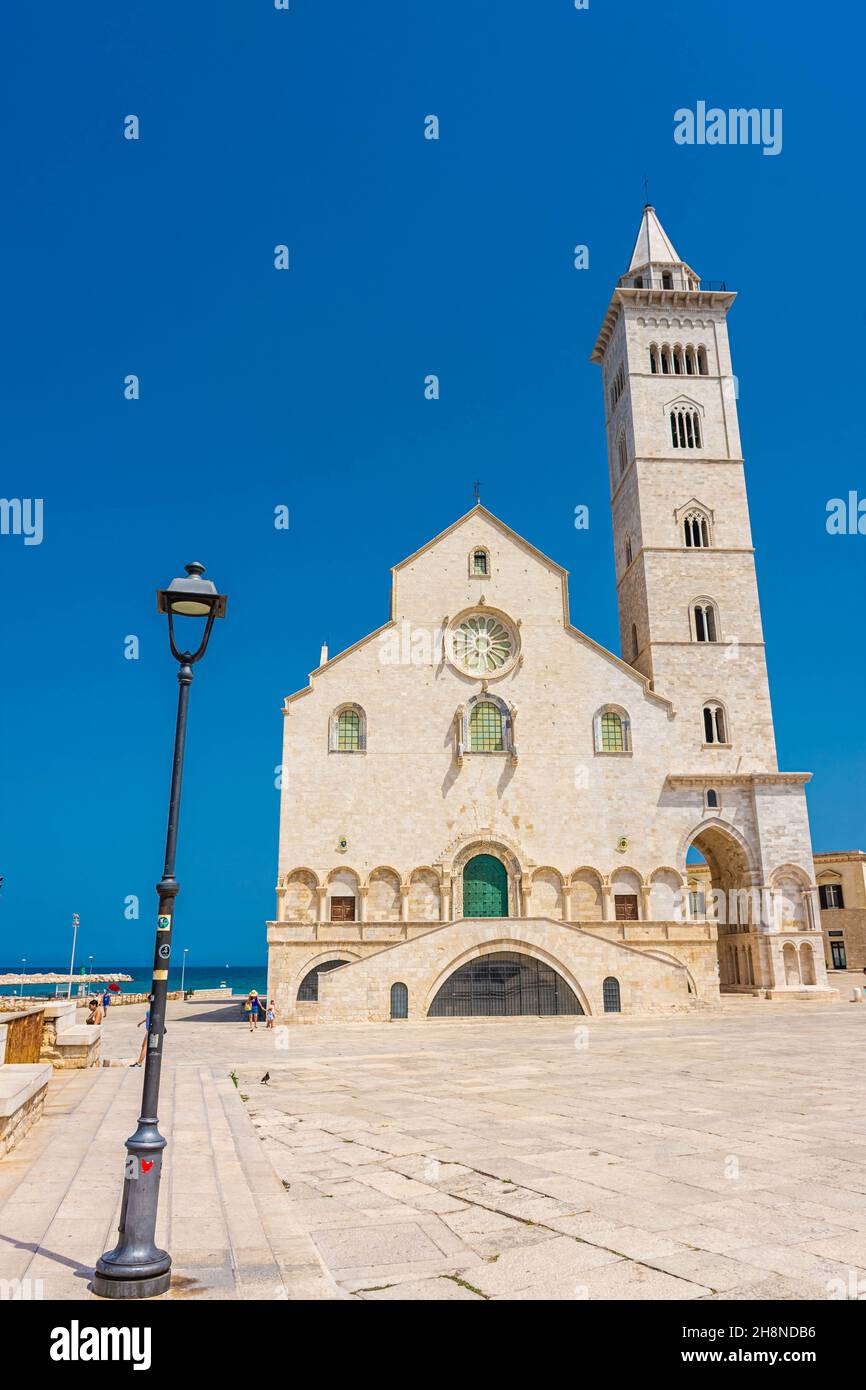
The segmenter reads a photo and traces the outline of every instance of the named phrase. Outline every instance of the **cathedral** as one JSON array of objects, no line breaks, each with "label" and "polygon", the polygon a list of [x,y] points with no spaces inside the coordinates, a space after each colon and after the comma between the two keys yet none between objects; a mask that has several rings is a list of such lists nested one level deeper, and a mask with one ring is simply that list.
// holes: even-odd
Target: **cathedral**
[{"label": "cathedral", "polygon": [[735,992],[775,999],[835,996],[828,989],[805,793],[810,773],[778,770],[727,324],[735,293],[705,284],[676,251],[651,206],[645,207],[629,267],[613,292],[590,359],[602,370],[622,655],[613,654],[570,623],[566,571],[479,504],[394,568],[389,622],[338,655],[323,655],[306,688],[286,697],[276,919],[268,923],[269,993],[282,1023],[532,1015],[652,1014],[718,1007],[721,994]]}]

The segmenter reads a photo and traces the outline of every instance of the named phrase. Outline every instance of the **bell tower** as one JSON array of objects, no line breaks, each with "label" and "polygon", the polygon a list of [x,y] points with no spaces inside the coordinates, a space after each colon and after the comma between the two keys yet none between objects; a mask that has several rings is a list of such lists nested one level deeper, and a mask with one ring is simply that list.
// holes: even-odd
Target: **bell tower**
[{"label": "bell tower", "polygon": [[674,703],[686,748],[718,772],[775,771],[777,763],[727,323],[735,295],[722,285],[704,283],[676,251],[651,205],[645,206],[629,266],[613,293],[591,359],[602,367],[622,656]]}]

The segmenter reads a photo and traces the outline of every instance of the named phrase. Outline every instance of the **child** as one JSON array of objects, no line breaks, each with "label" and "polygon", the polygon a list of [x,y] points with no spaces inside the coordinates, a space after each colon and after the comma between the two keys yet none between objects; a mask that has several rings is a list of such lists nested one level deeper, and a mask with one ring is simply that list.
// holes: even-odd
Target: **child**
[{"label": "child", "polygon": [[275,1009],[274,1000],[270,1000],[266,1011],[267,1029],[271,1031],[274,1027],[275,1021]]}]

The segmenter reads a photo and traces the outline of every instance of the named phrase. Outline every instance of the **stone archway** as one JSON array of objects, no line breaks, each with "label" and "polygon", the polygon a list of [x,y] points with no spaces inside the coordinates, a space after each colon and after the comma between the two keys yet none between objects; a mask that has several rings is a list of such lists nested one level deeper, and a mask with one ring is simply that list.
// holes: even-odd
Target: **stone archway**
[{"label": "stone archway", "polygon": [[515,950],[499,950],[481,953],[457,967],[439,987],[428,1009],[428,1017],[467,1017],[584,1015],[584,1010],[577,996],[563,976],[548,963],[538,958]]},{"label": "stone archway", "polygon": [[464,903],[464,877],[467,865],[474,859],[485,856],[498,861],[505,872],[507,885],[506,910],[502,915],[513,918],[522,917],[522,881],[524,869],[515,846],[503,837],[488,836],[483,833],[464,837],[449,849],[441,860],[442,872],[451,885],[453,898],[452,915],[454,919],[469,916]]},{"label": "stone archway", "polygon": [[[736,830],[714,819],[703,822],[688,838],[682,856],[682,871],[689,884],[699,883],[698,898],[703,892],[706,920],[717,926],[719,982],[721,991],[753,990],[761,981],[762,965],[756,951],[754,935],[761,922],[761,897],[755,888],[755,869],[747,842]],[[692,848],[703,858],[704,864],[690,863],[687,856]]]}]

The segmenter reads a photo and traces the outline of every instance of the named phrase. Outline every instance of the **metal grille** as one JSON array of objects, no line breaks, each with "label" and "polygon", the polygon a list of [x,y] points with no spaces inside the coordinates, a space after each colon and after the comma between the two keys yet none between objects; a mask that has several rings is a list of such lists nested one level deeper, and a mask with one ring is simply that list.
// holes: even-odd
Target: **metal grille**
[{"label": "metal grille", "polygon": [[390,1013],[392,1019],[403,1019],[408,1018],[408,989],[405,983],[397,982],[391,985],[390,996]]},{"label": "metal grille", "polygon": [[298,1001],[317,1002],[319,997],[318,992],[318,978],[321,973],[326,973],[350,962],[343,959],[334,959],[320,964],[313,968],[304,978],[298,990]]},{"label": "metal grille", "polygon": [[621,1012],[620,988],[618,980],[613,977],[607,977],[603,983],[603,1007],[605,1012]]},{"label": "metal grille", "polygon": [[494,751],[503,751],[502,715],[498,707],[487,700],[475,705],[470,714],[469,730],[471,751],[477,752]]},{"label": "metal grille", "polygon": [[479,957],[456,970],[436,994],[428,1013],[429,1017],[466,1017],[537,1015],[581,1015],[583,1010],[577,997],[565,981],[546,963],[517,952],[497,952]]},{"label": "metal grille", "polygon": [[609,712],[602,715],[601,722],[601,743],[603,751],[624,751],[624,736],[621,716],[615,713]]},{"label": "metal grille", "polygon": [[360,751],[360,719],[358,713],[353,710],[344,710],[339,714],[337,726],[337,751]]}]

